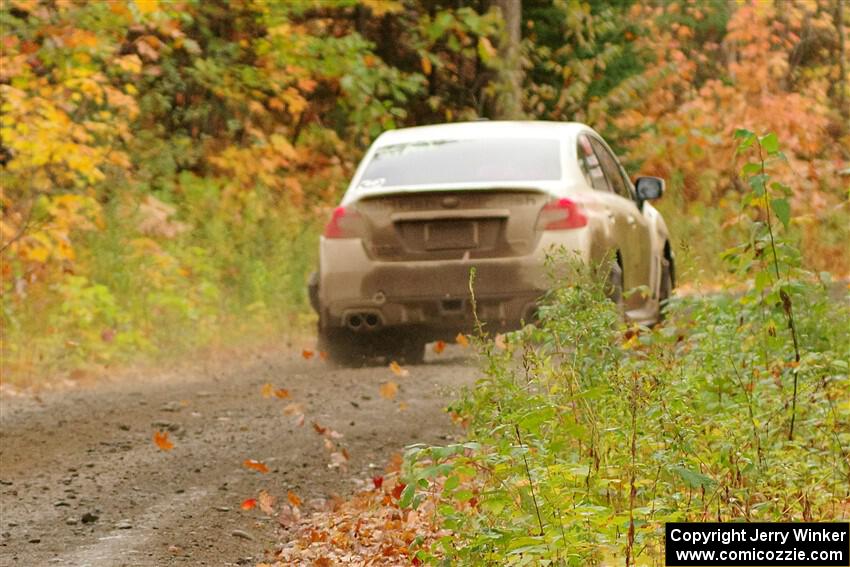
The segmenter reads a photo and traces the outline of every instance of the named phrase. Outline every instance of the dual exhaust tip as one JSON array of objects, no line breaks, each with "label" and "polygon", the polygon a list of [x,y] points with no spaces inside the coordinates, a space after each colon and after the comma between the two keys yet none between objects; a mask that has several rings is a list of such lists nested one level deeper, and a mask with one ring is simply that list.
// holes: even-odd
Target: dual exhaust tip
[{"label": "dual exhaust tip", "polygon": [[358,312],[348,314],[345,318],[345,323],[348,328],[353,331],[375,330],[380,327],[382,323],[379,315],[374,312]]}]

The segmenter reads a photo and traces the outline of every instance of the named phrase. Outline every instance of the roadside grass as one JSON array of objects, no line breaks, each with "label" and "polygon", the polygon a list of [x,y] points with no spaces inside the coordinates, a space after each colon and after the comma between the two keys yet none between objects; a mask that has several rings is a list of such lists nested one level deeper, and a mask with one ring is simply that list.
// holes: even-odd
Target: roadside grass
[{"label": "roadside grass", "polygon": [[[278,202],[273,195],[257,190],[246,197],[221,195],[220,183],[185,175],[180,194],[169,195],[145,209],[129,198],[116,201],[104,210],[103,229],[78,234],[78,253],[73,266],[49,286],[33,285],[19,292],[11,288],[3,292],[2,378],[7,384],[30,385],[49,381],[51,376],[86,373],[125,364],[168,360],[218,345],[237,346],[263,343],[277,336],[307,334],[312,320],[306,294],[306,279],[315,265],[317,235],[321,225],[317,216]],[[234,198],[250,201],[228,204]]]}]

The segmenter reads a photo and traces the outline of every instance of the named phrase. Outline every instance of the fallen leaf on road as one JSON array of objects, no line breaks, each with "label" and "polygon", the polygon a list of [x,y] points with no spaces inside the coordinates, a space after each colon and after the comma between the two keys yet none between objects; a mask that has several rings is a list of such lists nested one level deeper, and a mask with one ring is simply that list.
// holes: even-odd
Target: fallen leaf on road
[{"label": "fallen leaf on road", "polygon": [[285,415],[292,415],[303,414],[303,410],[301,404],[295,403],[291,403],[284,407],[283,411]]},{"label": "fallen leaf on road", "polygon": [[303,426],[305,421],[305,417],[304,414],[298,414],[300,415],[296,416],[295,421],[294,420],[295,425],[299,427]]},{"label": "fallen leaf on road", "polygon": [[398,362],[392,361],[389,365],[390,370],[397,376],[404,377],[409,375],[409,371],[401,366]]},{"label": "fallen leaf on road", "polygon": [[265,383],[261,388],[261,395],[265,398],[271,398],[274,394],[274,386],[269,383]]},{"label": "fallen leaf on road", "polygon": [[341,452],[334,452],[330,454],[331,464],[332,467],[338,467],[346,465],[349,459],[348,452],[343,448]]},{"label": "fallen leaf on road", "polygon": [[380,490],[382,487],[384,478],[382,477],[384,476],[376,476],[371,479],[376,490]]},{"label": "fallen leaf on road", "polygon": [[325,449],[332,452],[335,447],[334,443],[329,439],[325,437],[324,442]]},{"label": "fallen leaf on road", "polygon": [[253,498],[250,498],[243,501],[240,506],[242,510],[249,510],[253,509],[256,505],[257,504],[257,500]]},{"label": "fallen leaf on road", "polygon": [[297,508],[301,506],[302,502],[301,498],[291,491],[287,491],[287,499],[292,506]]},{"label": "fallen leaf on road", "polygon": [[277,389],[274,393],[275,396],[280,399],[286,399],[290,397],[290,392],[286,389]]},{"label": "fallen leaf on road", "polygon": [[262,511],[268,515],[273,515],[274,511],[275,497],[271,495],[265,490],[260,490],[258,497],[258,501],[259,507]]},{"label": "fallen leaf on road", "polygon": [[332,439],[339,439],[343,438],[344,435],[334,430],[330,429],[328,429],[326,435],[328,437]]},{"label": "fallen leaf on road", "polygon": [[396,397],[398,390],[398,385],[394,382],[390,381],[382,384],[379,389],[380,396],[384,398],[390,400],[394,399]]},{"label": "fallen leaf on road", "polygon": [[409,409],[409,405],[407,402],[401,401],[398,405],[398,411],[401,412],[405,411]]},{"label": "fallen leaf on road", "polygon": [[164,451],[168,451],[174,448],[174,444],[168,439],[168,431],[156,431],[153,436],[153,440],[159,449]]},{"label": "fallen leaf on road", "polygon": [[302,352],[302,357],[306,360],[312,359],[314,355],[314,351],[307,349],[303,349]]},{"label": "fallen leaf on road", "polygon": [[465,348],[469,346],[469,341],[467,337],[462,333],[458,333],[456,337],[455,338],[455,342],[462,347]]},{"label": "fallen leaf on road", "polygon": [[395,486],[392,491],[392,496],[397,500],[400,498],[401,494],[406,486],[406,484],[401,482],[400,482],[395,485]]},{"label": "fallen leaf on road", "polygon": [[264,463],[257,461],[253,459],[248,459],[243,462],[243,466],[250,469],[257,471],[261,473],[268,473],[269,469]]},{"label": "fallen leaf on road", "polygon": [[324,435],[327,430],[327,428],[322,426],[318,423],[317,422],[313,422],[313,427],[317,434]]},{"label": "fallen leaf on road", "polygon": [[444,351],[446,347],[446,343],[442,340],[438,340],[433,346],[433,350],[436,354],[440,354]]}]

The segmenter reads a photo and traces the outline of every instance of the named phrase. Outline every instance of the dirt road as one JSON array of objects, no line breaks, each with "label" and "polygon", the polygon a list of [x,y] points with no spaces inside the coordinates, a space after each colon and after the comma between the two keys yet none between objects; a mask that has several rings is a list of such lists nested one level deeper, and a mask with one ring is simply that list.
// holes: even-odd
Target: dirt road
[{"label": "dirt road", "polygon": [[[442,410],[454,390],[473,381],[475,372],[459,352],[442,354],[438,359],[409,369],[409,376],[397,377],[385,366],[336,371],[323,362],[289,352],[259,355],[223,369],[201,362],[185,372],[118,380],[40,396],[1,399],[0,425],[0,565],[138,566],[143,565],[254,565],[275,543],[275,522],[257,509],[243,511],[239,504],[264,489],[281,500],[292,490],[309,506],[312,501],[334,494],[346,495],[356,489],[356,480],[372,477],[401,447],[414,442],[442,442],[459,433]],[[330,467],[329,452],[311,423],[317,422],[344,435],[338,441],[351,455],[346,470]],[[156,429],[167,429],[175,448],[162,452],[151,440]],[[266,382],[289,391],[291,399],[264,398],[260,391]],[[302,427],[282,409],[289,403],[301,403],[306,420]],[[380,397],[379,386],[390,379],[400,386],[395,400]],[[270,471],[264,474],[242,466],[247,458],[265,463]]]}]

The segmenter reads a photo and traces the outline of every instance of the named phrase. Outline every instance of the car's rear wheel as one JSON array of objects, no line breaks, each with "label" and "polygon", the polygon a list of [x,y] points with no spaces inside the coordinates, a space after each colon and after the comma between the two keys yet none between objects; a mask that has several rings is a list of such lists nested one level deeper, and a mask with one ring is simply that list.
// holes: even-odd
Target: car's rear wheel
[{"label": "car's rear wheel", "polygon": [[351,332],[346,329],[324,329],[320,328],[318,334],[318,344],[319,350],[327,354],[328,360],[332,363],[347,367],[361,367],[371,355],[371,345],[356,340]]},{"label": "car's rear wheel", "polygon": [[415,335],[402,335],[397,338],[388,336],[384,333],[372,335],[362,335],[353,333],[347,329],[332,328],[323,330],[320,326],[318,334],[319,350],[325,352],[332,363],[346,367],[359,367],[376,358],[383,357],[389,362],[394,360],[400,363],[415,365],[423,363],[425,354],[425,341]]},{"label": "car's rear wheel", "polygon": [[415,337],[406,337],[401,340],[397,352],[400,359],[406,364],[416,365],[424,363],[425,349],[426,345],[424,341]]}]

